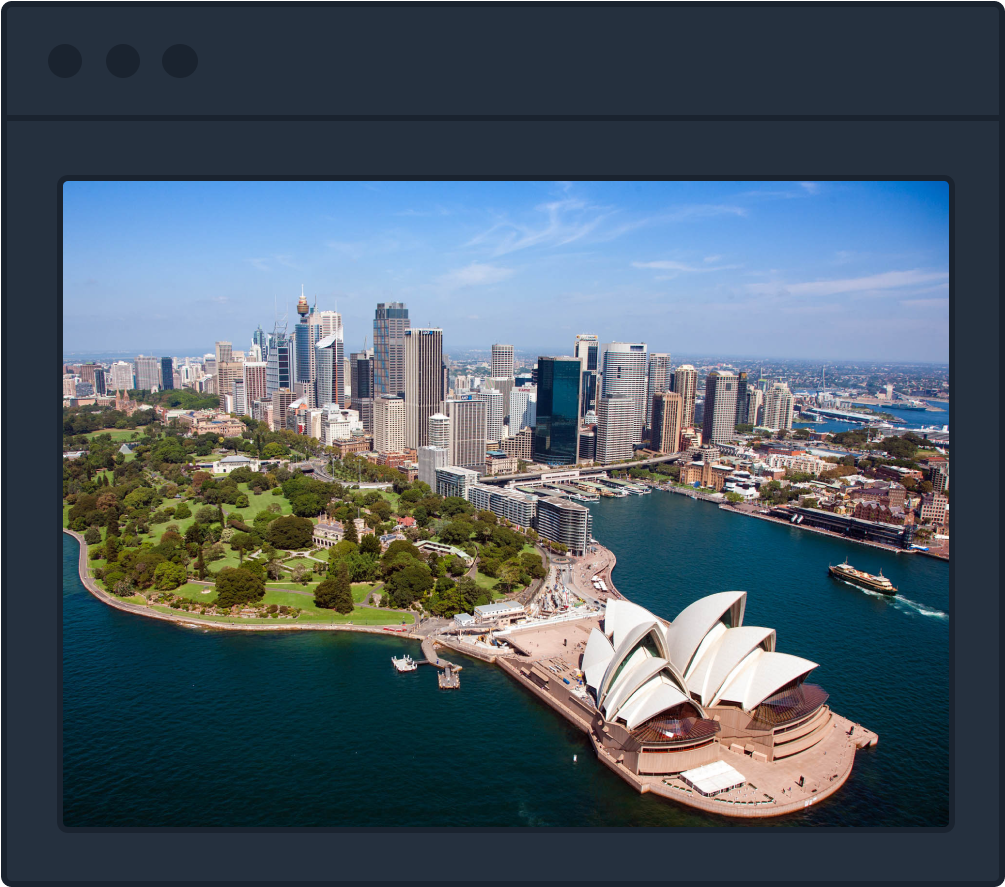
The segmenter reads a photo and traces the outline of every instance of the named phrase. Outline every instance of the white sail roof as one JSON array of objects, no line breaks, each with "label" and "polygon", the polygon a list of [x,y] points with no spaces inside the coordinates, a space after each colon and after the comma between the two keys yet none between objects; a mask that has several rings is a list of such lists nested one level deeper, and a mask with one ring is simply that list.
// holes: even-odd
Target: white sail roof
[{"label": "white sail roof", "polygon": [[614,648],[603,633],[597,629],[593,629],[588,640],[581,662],[581,668],[586,679],[587,685],[597,691],[607,667],[615,652]]},{"label": "white sail roof", "polygon": [[658,675],[633,695],[628,704],[621,709],[621,716],[625,718],[626,726],[631,730],[665,710],[688,701],[687,697],[674,685],[662,675]]},{"label": "white sail roof", "polygon": [[773,652],[775,644],[775,629],[747,626],[737,628],[724,629],[713,644],[703,654],[699,647],[699,657],[687,677],[687,685],[690,692],[697,695],[703,704],[707,704],[715,695],[734,669],[754,650],[762,647]]},{"label": "white sail roof", "polygon": [[750,711],[783,686],[803,676],[816,667],[817,663],[789,654],[756,650],[748,658],[748,663],[722,687],[712,704],[722,701],[736,702],[746,711]]},{"label": "white sail roof", "polygon": [[616,651],[608,665],[599,687],[598,704],[603,704],[606,694],[610,691],[614,676],[621,664],[638,649],[642,655],[650,655],[639,647],[648,637],[652,637],[658,651],[663,658],[667,658],[666,640],[660,625],[654,618],[636,624],[625,635],[621,642],[615,645]]},{"label": "white sail roof", "polygon": [[641,686],[665,669],[668,661],[660,657],[643,657],[629,668],[624,670],[615,685],[607,695],[604,707],[605,718],[612,720],[617,716],[620,706],[628,700]]},{"label": "white sail roof", "polygon": [[614,646],[618,647],[626,635],[638,624],[656,619],[654,614],[642,607],[629,601],[617,599],[612,599],[607,602],[604,621],[604,632],[607,637],[612,638]]},{"label": "white sail roof", "polygon": [[681,673],[686,673],[692,657],[706,635],[727,612],[735,608],[735,616],[732,620],[732,627],[741,626],[747,593],[743,591],[728,591],[707,596],[696,601],[684,609],[673,622],[667,634],[671,661]]}]

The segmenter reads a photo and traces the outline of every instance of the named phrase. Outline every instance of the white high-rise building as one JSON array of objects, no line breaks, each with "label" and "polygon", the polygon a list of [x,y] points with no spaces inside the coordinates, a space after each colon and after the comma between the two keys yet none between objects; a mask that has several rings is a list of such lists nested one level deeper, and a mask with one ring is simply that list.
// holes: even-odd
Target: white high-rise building
[{"label": "white high-rise building", "polygon": [[487,428],[486,433],[488,441],[500,441],[503,437],[504,403],[503,394],[497,390],[489,388],[484,388],[472,396],[485,403],[487,411]]},{"label": "white high-rise building", "polygon": [[436,489],[436,470],[447,466],[449,451],[447,447],[435,446],[419,447],[417,451],[418,471],[418,480],[429,485],[434,493]]},{"label": "white high-rise building", "polygon": [[786,383],[776,382],[768,390],[765,397],[763,425],[768,428],[779,430],[792,428],[794,407],[792,394]]},{"label": "white high-rise building", "polygon": [[598,398],[598,420],[600,415],[599,402],[600,398],[613,398],[630,397],[634,405],[634,413],[631,423],[631,438],[633,443],[640,443],[646,419],[646,410],[648,363],[647,346],[643,343],[629,343],[613,342],[602,345],[602,375],[601,392]]},{"label": "white high-rise building", "polygon": [[228,341],[219,341],[215,343],[215,359],[218,364],[225,362],[231,362],[233,359],[233,354],[232,343]]},{"label": "white high-rise building", "polygon": [[449,400],[445,401],[445,409],[449,419],[449,445],[448,464],[471,469],[483,474],[486,468],[487,412],[488,404],[471,396]]},{"label": "white high-rise building", "polygon": [[405,400],[399,396],[384,395],[375,399],[374,406],[374,441],[373,445],[376,452],[398,452],[405,449]]},{"label": "white high-rise building", "polygon": [[519,388],[515,388],[510,392],[509,405],[509,424],[511,436],[526,427],[534,427],[536,423],[536,410],[537,394],[536,387],[530,386]]},{"label": "white high-rise building", "polygon": [[439,448],[449,448],[450,442],[450,433],[451,421],[448,415],[438,412],[429,417],[429,446]]},{"label": "white high-rise building", "polygon": [[349,440],[356,434],[362,434],[364,430],[363,424],[360,420],[358,411],[340,407],[334,404],[330,404],[318,411],[320,415],[320,434],[319,438],[325,445],[332,446],[336,441]]},{"label": "white high-rise building", "polygon": [[507,377],[512,378],[514,370],[514,350],[512,345],[502,344],[493,344],[491,350],[491,375],[494,377]]},{"label": "white high-rise building", "polygon": [[580,359],[583,371],[599,371],[599,337],[592,334],[580,334],[575,337],[574,356]]},{"label": "white high-rise building", "polygon": [[605,465],[626,460],[633,456],[635,439],[635,429],[638,413],[634,398],[629,396],[617,396],[613,397],[602,397],[598,400],[597,413],[596,448],[596,462]]},{"label": "white high-rise building", "polygon": [[111,365],[110,372],[110,384],[109,386],[112,391],[123,390],[129,390],[134,388],[133,379],[133,365],[125,361],[117,361]]},{"label": "white high-rise building", "polygon": [[137,389],[153,391],[160,389],[160,362],[159,358],[140,355],[135,359],[135,380]]},{"label": "white high-rise building", "polygon": [[694,416],[697,384],[697,371],[693,365],[683,364],[676,368],[673,377],[673,391],[681,395],[683,403],[682,428],[693,428],[695,420]]}]

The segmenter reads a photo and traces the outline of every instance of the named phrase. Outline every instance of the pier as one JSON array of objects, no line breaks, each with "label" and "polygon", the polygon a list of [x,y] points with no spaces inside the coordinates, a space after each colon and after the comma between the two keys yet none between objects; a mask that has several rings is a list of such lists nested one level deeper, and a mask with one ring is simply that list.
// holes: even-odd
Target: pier
[{"label": "pier", "polygon": [[435,643],[433,639],[429,637],[425,637],[422,641],[421,646],[422,652],[426,660],[426,664],[433,665],[438,668],[444,670],[449,670],[452,672],[459,672],[463,668],[437,656],[435,649]]}]

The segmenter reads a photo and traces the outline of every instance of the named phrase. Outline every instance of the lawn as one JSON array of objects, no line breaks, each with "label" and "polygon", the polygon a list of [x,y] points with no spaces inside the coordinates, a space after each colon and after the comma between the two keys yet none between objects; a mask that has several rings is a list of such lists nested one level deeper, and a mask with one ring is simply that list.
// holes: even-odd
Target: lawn
[{"label": "lawn", "polygon": [[[400,500],[400,495],[392,491],[378,490],[377,492],[390,503],[395,513],[398,513],[398,509]],[[363,492],[369,492],[368,490]]]},{"label": "lawn", "polygon": [[[410,625],[414,620],[412,614],[376,610],[365,608],[357,608],[350,614],[343,615],[332,611],[315,608],[312,596],[284,591],[269,587],[260,603],[265,605],[290,606],[300,608],[302,611],[296,622],[324,622],[340,624],[350,622],[359,625],[397,625],[404,621]],[[240,623],[244,622],[288,624],[293,620],[285,620],[266,618],[256,618],[252,619],[228,616],[199,616],[158,604],[151,607],[160,612],[187,615],[192,618],[208,621]],[[207,596],[206,601],[211,602],[214,598]],[[354,587],[354,599],[357,593]]]},{"label": "lawn", "polygon": [[92,438],[106,434],[110,435],[110,440],[118,442],[129,441],[133,441],[133,435],[136,434],[138,439],[143,436],[143,432],[136,429],[118,429],[112,428],[86,433],[85,437]]},{"label": "lawn", "polygon": [[225,514],[240,514],[245,523],[252,523],[255,516],[261,511],[267,510],[269,505],[276,504],[280,506],[282,515],[288,515],[292,513],[291,503],[283,496],[274,496],[271,490],[256,495],[249,490],[248,484],[242,483],[237,486],[241,492],[247,495],[249,502],[249,507],[239,509],[232,505],[224,505]]}]

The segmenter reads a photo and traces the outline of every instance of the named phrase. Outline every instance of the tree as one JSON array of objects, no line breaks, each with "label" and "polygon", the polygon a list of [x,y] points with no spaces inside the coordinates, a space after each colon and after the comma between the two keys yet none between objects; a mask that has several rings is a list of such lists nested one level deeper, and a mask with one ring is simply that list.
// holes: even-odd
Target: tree
[{"label": "tree", "polygon": [[84,540],[89,545],[95,545],[101,542],[101,535],[100,530],[96,527],[93,526],[88,528],[84,534]]},{"label": "tree", "polygon": [[318,608],[327,609],[333,609],[342,614],[348,614],[352,612],[354,607],[351,584],[347,567],[343,561],[338,567],[334,575],[330,575],[320,583],[315,591],[315,604]]},{"label": "tree", "polygon": [[449,545],[459,545],[469,540],[474,529],[471,523],[461,520],[454,520],[440,531],[440,537],[441,541]]},{"label": "tree", "polygon": [[217,509],[207,505],[200,508],[195,515],[195,521],[200,524],[209,524],[214,522],[217,517]]},{"label": "tree", "polygon": [[243,558],[246,552],[252,551],[259,546],[254,537],[247,533],[241,532],[236,532],[230,541],[232,549],[238,551],[240,556],[240,562],[243,566]]},{"label": "tree", "polygon": [[359,544],[359,552],[362,554],[369,554],[379,558],[381,552],[381,546],[380,542],[375,535],[368,534],[363,537]]},{"label": "tree", "polygon": [[306,548],[310,546],[313,536],[313,522],[307,518],[290,515],[278,518],[269,523],[266,533],[266,540],[276,548],[290,550]]},{"label": "tree", "polygon": [[169,562],[165,562],[157,565],[154,572],[154,583],[159,590],[172,590],[177,588],[185,582],[187,578],[187,573],[185,568],[181,565]]},{"label": "tree", "polygon": [[286,446],[278,442],[274,441],[266,444],[262,452],[262,456],[266,459],[278,458],[287,455],[289,451]]},{"label": "tree", "polygon": [[217,576],[216,581],[217,597],[215,602],[217,606],[227,608],[237,605],[254,602],[263,599],[265,592],[265,585],[262,579],[251,571],[242,567],[236,568],[223,567]]},{"label": "tree", "polygon": [[509,559],[501,567],[499,573],[500,580],[499,584],[508,592],[519,583],[521,574],[521,568],[519,563],[514,559]]},{"label": "tree", "polygon": [[344,522],[344,540],[355,543],[359,543],[359,537],[354,519],[350,519]]},{"label": "tree", "polygon": [[196,566],[196,574],[200,580],[204,580],[207,572],[202,548],[200,546],[197,557]]}]

